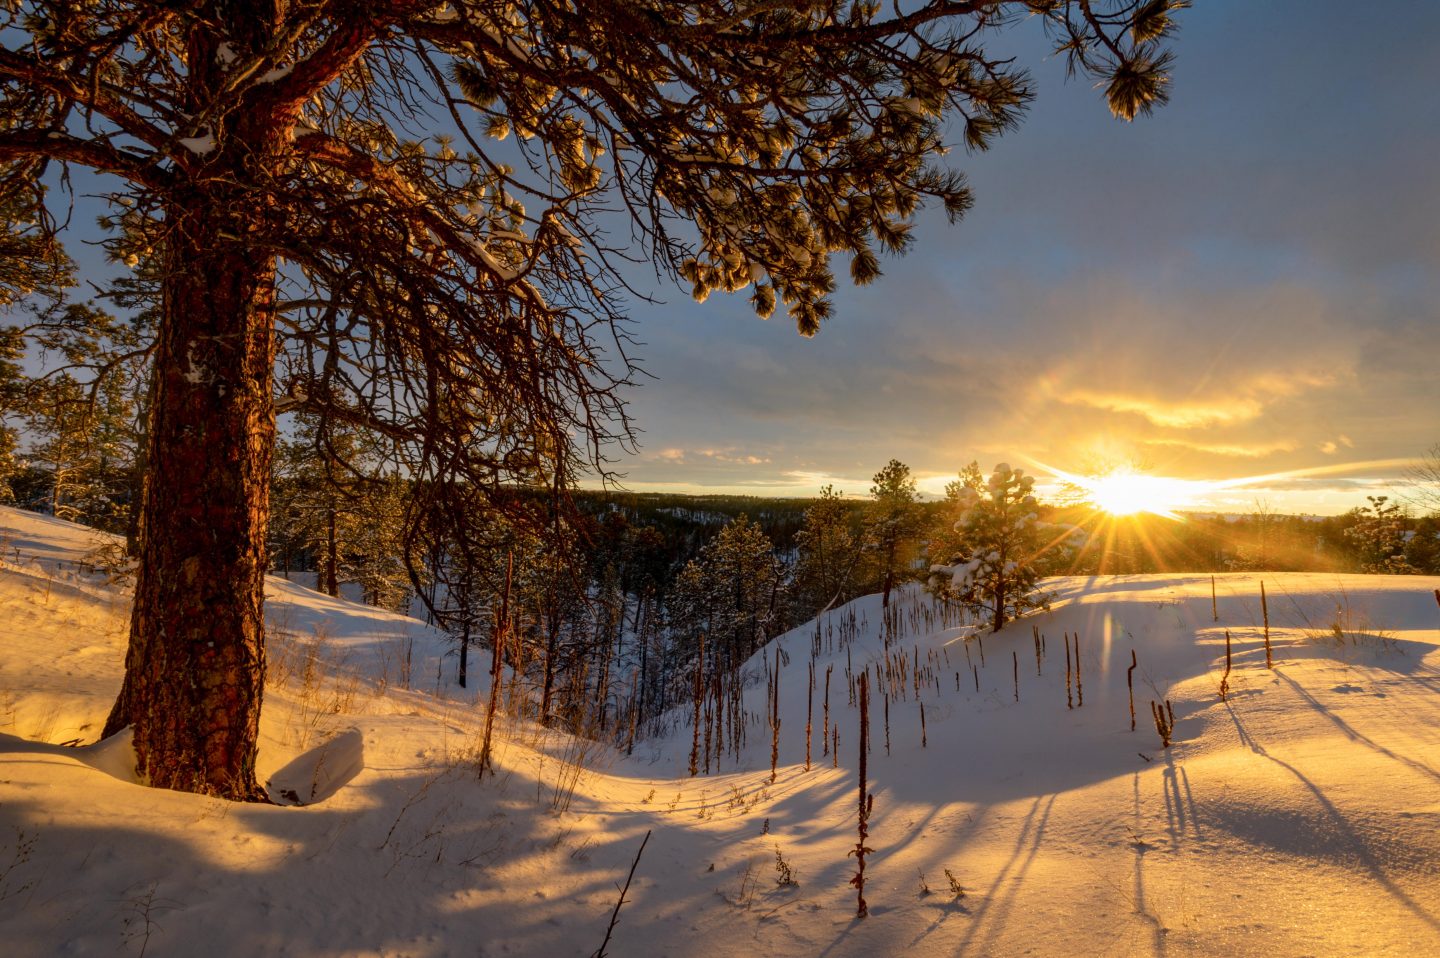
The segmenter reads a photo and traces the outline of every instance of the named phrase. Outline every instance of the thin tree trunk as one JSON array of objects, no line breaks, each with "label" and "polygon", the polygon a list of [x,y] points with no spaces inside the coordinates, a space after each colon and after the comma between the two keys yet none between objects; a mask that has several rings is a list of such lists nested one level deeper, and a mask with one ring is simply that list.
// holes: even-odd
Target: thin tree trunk
[{"label": "thin tree trunk", "polygon": [[470,619],[467,611],[462,622],[462,630],[459,654],[459,661],[457,683],[460,688],[466,688],[468,676],[468,649],[470,642]]}]

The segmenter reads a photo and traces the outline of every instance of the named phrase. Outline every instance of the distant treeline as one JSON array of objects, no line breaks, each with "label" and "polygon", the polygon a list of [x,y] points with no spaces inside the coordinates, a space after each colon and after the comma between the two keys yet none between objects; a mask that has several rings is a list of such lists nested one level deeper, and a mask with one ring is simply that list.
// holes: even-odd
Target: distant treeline
[{"label": "distant treeline", "polygon": [[[961,469],[940,501],[920,501],[908,466],[893,460],[876,474],[869,490],[827,490],[813,499],[575,490],[558,497],[543,487],[475,489],[458,483],[415,482],[384,440],[338,424],[299,421],[276,451],[270,507],[269,545],[273,572],[302,579],[333,595],[352,588],[367,602],[420,616],[455,637],[454,672],[464,682],[500,663],[517,689],[517,710],[548,723],[630,744],[700,694],[712,709],[734,702],[736,669],[770,638],[856,596],[924,581],[936,600],[994,627],[1030,609],[1034,584],[1044,576],[1180,572],[1277,571],[1440,573],[1440,527],[1435,516],[1416,516],[1382,496],[1337,517],[1290,516],[1259,508],[1251,514],[1111,517],[1084,502],[1037,502],[1032,478],[1002,465],[986,478],[974,462]],[[0,435],[0,499],[131,537],[142,519],[133,511],[144,476],[144,404],[133,381],[96,393],[63,376],[6,391],[10,425]]]}]

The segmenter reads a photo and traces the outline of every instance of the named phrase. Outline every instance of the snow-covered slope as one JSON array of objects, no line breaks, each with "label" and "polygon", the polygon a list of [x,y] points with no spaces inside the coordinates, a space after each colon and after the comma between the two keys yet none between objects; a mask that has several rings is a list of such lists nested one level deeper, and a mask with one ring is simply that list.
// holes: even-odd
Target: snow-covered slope
[{"label": "snow-covered slope", "polygon": [[[5,955],[588,955],[596,950],[642,836],[653,831],[608,950],[613,955],[1191,955],[1440,954],[1440,618],[1435,579],[1265,574],[1275,669],[1265,668],[1259,576],[1218,576],[1215,621],[1209,576],[1157,576],[1055,580],[1055,609],[983,638],[940,620],[917,593],[900,597],[885,678],[880,598],[866,597],[780,639],[780,766],[772,784],[765,672],[774,645],[749,665],[747,745],[710,776],[688,777],[691,734],[681,709],[670,737],[638,744],[631,758],[510,718],[500,728],[496,776],[476,779],[477,691],[453,688],[443,640],[420,623],[271,581],[272,663],[262,730],[261,774],[305,807],[243,807],[124,782],[115,747],[72,748],[59,743],[93,738],[119,685],[127,597],[75,567],[92,535],[52,519],[0,512],[0,937]],[[857,723],[845,676],[869,668],[873,686],[869,782],[874,801],[866,891],[871,916],[854,920]],[[811,770],[804,769],[809,661],[818,633],[817,687],[831,668],[830,719],[839,729],[839,757],[822,753],[823,689],[814,692]],[[1149,702],[1169,698],[1175,713],[1174,746],[1161,749]],[[1066,702],[1065,634],[1079,635],[1079,687]],[[1137,727],[1131,732],[1126,679],[1132,649]],[[1233,640],[1228,696],[1220,700],[1227,628]],[[778,885],[777,852],[799,884]],[[1044,634],[1045,655],[1037,664],[1032,626]],[[889,750],[885,746],[884,691],[889,691]]]}]

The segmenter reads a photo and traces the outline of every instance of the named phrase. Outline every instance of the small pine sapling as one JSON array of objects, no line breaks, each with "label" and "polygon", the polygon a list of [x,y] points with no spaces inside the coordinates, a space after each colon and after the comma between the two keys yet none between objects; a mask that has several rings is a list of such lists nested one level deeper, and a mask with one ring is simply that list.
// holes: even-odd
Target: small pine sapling
[{"label": "small pine sapling", "polygon": [[1075,672],[1076,692],[1077,696],[1076,707],[1083,707],[1083,691],[1082,670],[1080,653],[1079,634],[1077,632],[1073,639],[1075,663]]},{"label": "small pine sapling", "polygon": [[920,721],[922,733],[922,748],[927,748],[927,741],[926,720],[924,702],[919,703],[920,717]]},{"label": "small pine sapling", "polygon": [[1014,686],[1014,701],[1019,702],[1018,679],[1018,652],[1012,651]]}]

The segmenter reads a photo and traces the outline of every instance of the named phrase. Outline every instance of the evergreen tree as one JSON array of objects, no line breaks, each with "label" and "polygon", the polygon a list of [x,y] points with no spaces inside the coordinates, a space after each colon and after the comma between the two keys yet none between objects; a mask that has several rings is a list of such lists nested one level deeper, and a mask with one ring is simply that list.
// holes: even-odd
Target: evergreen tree
[{"label": "evergreen tree", "polygon": [[963,549],[964,544],[957,529],[957,524],[966,508],[970,490],[978,494],[985,486],[985,479],[976,461],[973,460],[960,470],[956,478],[945,486],[945,498],[941,504],[934,520],[927,530],[927,554],[931,564],[947,562]]},{"label": "evergreen tree", "polygon": [[1398,503],[1391,502],[1388,496],[1367,496],[1369,508],[1353,510],[1354,523],[1345,533],[1356,551],[1362,572],[1370,574],[1412,574],[1418,571],[1406,559],[1406,516]]},{"label": "evergreen tree", "polygon": [[81,383],[66,371],[31,383],[25,407],[26,431],[30,441],[24,456],[44,473],[48,487],[44,503],[33,503],[56,517],[113,532],[124,532],[128,526],[135,480],[136,404],[119,375],[106,376],[91,384]]},{"label": "evergreen tree", "polygon": [[912,563],[919,534],[919,514],[916,506],[917,494],[915,482],[907,465],[893,459],[875,475],[870,492],[872,505],[865,529],[865,544],[873,559],[883,596],[882,605],[888,609],[891,592],[896,583],[904,578]]},{"label": "evergreen tree", "polygon": [[361,505],[365,519],[353,541],[352,574],[360,587],[363,601],[395,612],[407,612],[413,592],[408,570],[404,525],[410,494],[409,484],[393,473],[372,477],[362,488]]},{"label": "evergreen tree", "polygon": [[1407,565],[1424,575],[1433,575],[1440,574],[1440,519],[1435,516],[1428,516],[1415,521],[1412,533],[1405,545],[1404,556]]},{"label": "evergreen tree", "polygon": [[931,588],[944,597],[960,601],[976,614],[989,614],[993,631],[999,631],[1007,621],[1033,608],[1048,608],[1048,597],[1037,589],[1051,551],[1045,525],[1039,519],[1039,505],[1033,494],[1033,478],[1002,463],[997,465],[982,490],[963,483],[957,493],[962,512],[954,527],[963,547],[947,564],[932,566]]},{"label": "evergreen tree", "polygon": [[705,636],[707,660],[714,670],[734,671],[783,627],[783,570],[770,541],[757,524],[742,515],[721,529],[678,574],[671,596],[671,624],[688,657],[694,655],[700,634]]},{"label": "evergreen tree", "polygon": [[8,504],[16,501],[12,480],[22,468],[18,455],[19,425],[24,412],[27,380],[20,361],[24,353],[24,337],[16,328],[2,328],[0,332],[0,504]]},{"label": "evergreen tree", "polygon": [[[1014,20],[1042,20],[1073,67],[1101,80],[1110,110],[1129,119],[1164,101],[1170,58],[1161,45],[1183,0],[927,0],[887,10],[869,0],[745,5],[723,0],[589,4],[487,0],[279,3],[23,0],[0,10],[0,244],[38,242],[32,263],[46,259],[64,220],[44,208],[55,164],[83,165],[105,176],[123,222],[109,245],[119,262],[160,264],[145,510],[125,681],[105,733],[132,724],[140,776],[155,786],[263,800],[254,769],[264,659],[263,584],[277,402],[364,425],[410,447],[410,478],[501,499],[505,484],[540,471],[559,490],[585,464],[604,472],[610,442],[630,435],[617,390],[632,376],[614,290],[625,287],[600,211],[627,210],[644,255],[687,281],[695,296],[751,288],[753,309],[766,316],[782,301],[802,334],[814,334],[829,311],[834,256],[846,257],[856,283],[878,275],[878,250],[905,250],[917,209],[932,200],[958,218],[972,201],[961,174],[942,165],[947,128],[978,149],[1016,122],[1033,91],[1014,59],[985,51],[978,39]],[[25,294],[36,273],[3,264],[0,299]],[[419,142],[407,131],[438,125],[450,131]]]},{"label": "evergreen tree", "polygon": [[293,439],[278,443],[274,475],[272,538],[308,555],[316,572],[316,590],[338,597],[341,583],[355,578],[352,562],[360,551],[359,540],[368,524],[384,520],[384,516],[371,516],[365,490],[370,481],[364,470],[367,465],[364,438],[354,429],[330,428],[313,417],[299,417]]},{"label": "evergreen tree", "polygon": [[821,490],[820,497],[805,512],[803,525],[796,538],[797,558],[793,578],[796,605],[802,619],[813,617],[820,611],[848,600],[858,593],[860,572],[861,542],[852,528],[853,508],[831,484]]}]

